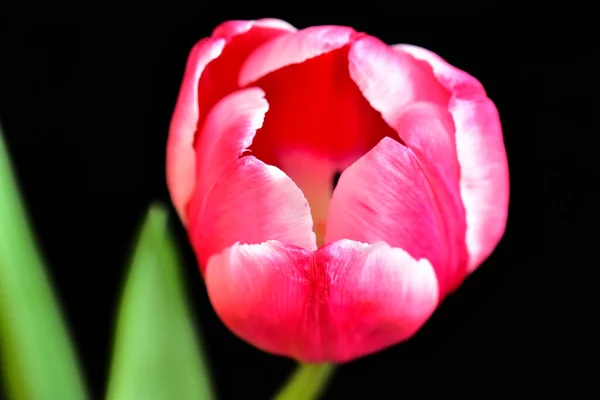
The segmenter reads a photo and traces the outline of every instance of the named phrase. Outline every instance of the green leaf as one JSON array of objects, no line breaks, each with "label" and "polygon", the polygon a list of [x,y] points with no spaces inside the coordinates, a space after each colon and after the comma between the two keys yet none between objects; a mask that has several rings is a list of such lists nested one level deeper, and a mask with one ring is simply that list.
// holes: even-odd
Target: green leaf
[{"label": "green leaf", "polygon": [[45,271],[43,261],[37,250],[34,238],[31,232],[12,171],[7,150],[4,144],[0,126],[0,349],[8,397],[15,400],[80,400],[87,399],[85,386],[78,365],[75,352],[73,348],[48,276]]},{"label": "green leaf", "polygon": [[333,364],[300,364],[285,386],[281,390],[274,399],[277,400],[313,400],[319,398],[334,371],[335,367]]},{"label": "green leaf", "polygon": [[160,205],[154,205],[149,210],[136,247],[122,296],[117,324],[114,351],[107,396],[107,400],[129,400],[133,399],[156,400],[189,400],[213,398],[208,374],[196,336],[181,276],[180,265],[173,239],[167,228],[168,212]]}]

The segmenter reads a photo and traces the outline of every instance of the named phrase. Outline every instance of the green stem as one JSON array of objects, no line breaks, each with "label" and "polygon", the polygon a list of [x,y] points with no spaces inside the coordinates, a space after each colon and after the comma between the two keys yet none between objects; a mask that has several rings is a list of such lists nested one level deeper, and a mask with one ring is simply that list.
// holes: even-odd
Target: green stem
[{"label": "green stem", "polygon": [[318,399],[334,370],[335,366],[332,364],[300,364],[297,368],[286,384],[274,398],[274,400],[309,400]]}]

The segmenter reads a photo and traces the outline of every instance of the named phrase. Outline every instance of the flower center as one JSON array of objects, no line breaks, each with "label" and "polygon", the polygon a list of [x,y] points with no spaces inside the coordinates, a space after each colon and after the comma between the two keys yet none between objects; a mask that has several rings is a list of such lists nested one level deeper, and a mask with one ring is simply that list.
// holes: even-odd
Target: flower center
[{"label": "flower center", "polygon": [[341,176],[341,171],[336,171],[332,179],[332,190],[335,189],[335,188],[337,185]]},{"label": "flower center", "polygon": [[317,56],[302,63],[284,67],[261,78],[254,84],[264,90],[270,108],[266,114],[263,127],[259,129],[250,148],[254,155],[266,163],[276,166],[285,172],[303,192],[310,206],[318,246],[323,246],[331,197],[343,171],[377,144],[383,137],[388,136],[398,140],[396,132],[386,124],[379,113],[372,108],[350,76],[348,68],[348,47]]},{"label": "flower center", "polygon": [[317,238],[317,243],[319,247],[323,245],[329,210],[330,201],[343,170],[359,158],[361,154],[350,155],[344,159],[333,159],[326,154],[322,154],[306,149],[290,149],[283,153],[278,166],[291,178],[302,191],[309,204],[313,221],[313,230]]}]

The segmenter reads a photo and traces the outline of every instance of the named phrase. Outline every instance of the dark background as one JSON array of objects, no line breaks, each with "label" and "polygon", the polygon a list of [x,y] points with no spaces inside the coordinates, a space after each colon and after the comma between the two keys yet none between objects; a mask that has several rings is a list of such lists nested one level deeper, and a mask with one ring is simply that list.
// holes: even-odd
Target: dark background
[{"label": "dark background", "polygon": [[[89,384],[96,398],[102,398],[108,374],[114,316],[132,241],[150,201],[158,200],[170,204],[165,181],[165,146],[169,124],[188,52],[194,44],[223,20],[281,17],[299,28],[321,24],[348,25],[376,36],[390,44],[402,42],[427,47],[479,79],[500,111],[511,174],[511,203],[507,231],[496,251],[441,307],[415,338],[382,352],[344,365],[336,373],[324,398],[414,398],[436,393],[487,398],[495,393],[535,393],[561,384],[563,378],[551,378],[562,343],[558,338],[566,318],[542,294],[552,257],[541,253],[554,225],[571,216],[567,208],[580,200],[575,194],[584,178],[572,172],[592,164],[569,139],[589,131],[578,116],[590,111],[584,71],[576,63],[589,53],[553,25],[501,22],[490,13],[461,20],[448,18],[441,20],[398,18],[382,13],[375,17],[314,16],[304,17],[266,12],[242,15],[207,11],[190,19],[182,9],[176,24],[141,22],[137,24],[107,24],[75,28],[55,24],[3,26],[0,38],[0,117],[24,197],[75,339]],[[294,368],[293,361],[263,353],[234,337],[217,318],[211,308],[184,231],[171,208],[172,220],[185,260],[187,282],[220,399],[269,398]]]}]

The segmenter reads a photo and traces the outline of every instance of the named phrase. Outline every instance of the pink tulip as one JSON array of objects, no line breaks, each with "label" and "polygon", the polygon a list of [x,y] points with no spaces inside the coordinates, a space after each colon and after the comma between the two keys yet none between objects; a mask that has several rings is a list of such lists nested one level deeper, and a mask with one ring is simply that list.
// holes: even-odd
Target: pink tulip
[{"label": "pink tulip", "polygon": [[172,200],[188,232],[213,306],[224,323],[238,336],[264,350],[308,362],[344,362],[385,348],[413,336],[439,305],[493,250],[505,231],[509,194],[508,167],[497,109],[477,80],[429,51],[412,45],[389,46],[374,37],[340,26],[320,26],[299,30],[280,20],[266,19],[255,21],[229,21],[216,28],[211,37],[200,40],[191,51],[171,125],[167,153],[167,177]]}]

